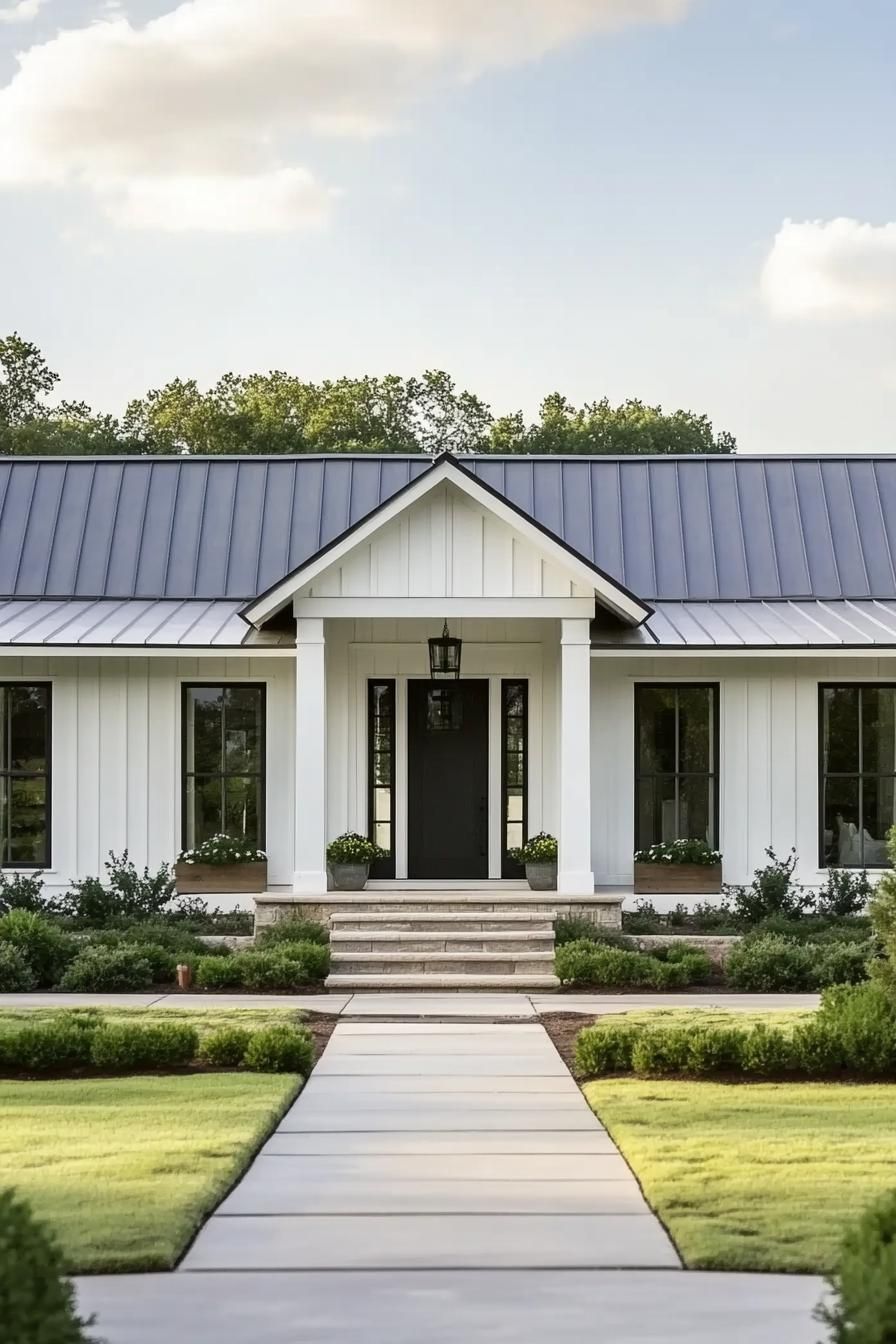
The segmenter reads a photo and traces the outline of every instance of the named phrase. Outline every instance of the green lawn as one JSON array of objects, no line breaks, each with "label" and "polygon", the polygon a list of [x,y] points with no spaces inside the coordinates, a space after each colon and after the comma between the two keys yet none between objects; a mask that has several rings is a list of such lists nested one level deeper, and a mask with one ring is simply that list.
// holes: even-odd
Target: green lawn
[{"label": "green lawn", "polygon": [[602,1015],[598,1020],[602,1023],[611,1023],[623,1017],[626,1024],[657,1026],[689,1027],[695,1025],[714,1025],[752,1027],[758,1023],[784,1028],[791,1028],[798,1022],[812,1015],[815,1009],[777,1009],[771,1010],[753,1009],[749,1010],[690,1007],[680,1007],[643,1009]]},{"label": "green lawn", "polygon": [[0,1186],[13,1185],[57,1232],[71,1272],[132,1271],[171,1268],[205,1217],[211,1212],[296,1095],[299,1081],[295,1076],[242,1073],[218,1073],[176,1077],[152,1076],[108,1079],[0,1082]]},{"label": "green lawn", "polygon": [[585,1084],[585,1096],[635,1171],[649,1202],[665,1223],[688,1267],[704,1269],[827,1272],[833,1268],[842,1231],[875,1196],[896,1186],[896,1085],[798,1084],[720,1084],[705,1082],[655,1081],[625,1077],[600,1080]]},{"label": "green lawn", "polygon": [[0,1007],[0,1030],[26,1025],[30,1022],[45,1021],[58,1017],[60,1013],[81,1015],[99,1013],[105,1022],[133,1022],[156,1026],[168,1022],[183,1022],[195,1027],[200,1035],[227,1026],[241,1026],[250,1030],[285,1023],[298,1023],[304,1019],[304,1014],[291,1007],[225,1008],[168,1008],[152,1009],[106,1006],[96,1009],[74,1007],[69,1009],[62,1005],[50,1007],[9,1009]]}]

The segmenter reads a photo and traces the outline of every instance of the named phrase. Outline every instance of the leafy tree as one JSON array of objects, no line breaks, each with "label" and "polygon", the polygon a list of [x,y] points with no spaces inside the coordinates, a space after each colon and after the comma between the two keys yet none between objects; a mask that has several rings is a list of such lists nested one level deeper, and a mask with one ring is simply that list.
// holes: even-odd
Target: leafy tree
[{"label": "leafy tree", "polygon": [[48,412],[43,399],[51,393],[59,378],[48,366],[38,347],[22,338],[15,331],[10,337],[0,339],[0,427],[11,427],[23,425],[46,416]]},{"label": "leafy tree", "polygon": [[406,379],[397,375],[348,377],[314,383],[282,371],[248,375],[226,373],[205,392],[194,379],[177,379],[130,402],[121,421],[110,415],[97,415],[84,402],[64,402],[52,407],[46,401],[59,378],[47,366],[38,348],[15,335],[0,341],[0,453],[40,455],[132,453],[137,454],[435,453],[440,451],[502,453],[563,454],[723,453],[736,451],[733,435],[715,432],[708,418],[683,409],[670,413],[633,399],[613,407],[606,398],[577,407],[559,392],[543,400],[538,419],[530,425],[520,411],[495,417],[487,404],[439,369]]}]

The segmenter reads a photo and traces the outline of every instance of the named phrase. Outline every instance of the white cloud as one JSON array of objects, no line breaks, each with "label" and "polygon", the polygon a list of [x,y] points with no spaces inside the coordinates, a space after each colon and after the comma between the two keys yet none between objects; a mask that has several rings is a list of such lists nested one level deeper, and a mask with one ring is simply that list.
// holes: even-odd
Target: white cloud
[{"label": "white cloud", "polygon": [[260,216],[254,190],[259,181],[283,228],[323,211],[329,193],[295,164],[295,141],[302,136],[372,137],[392,127],[413,103],[448,82],[477,77],[492,69],[534,59],[582,36],[642,22],[675,22],[683,17],[694,0],[250,0],[188,0],[140,27],[119,14],[61,33],[19,55],[19,69],[0,94],[0,185],[79,184],[93,191],[118,222],[144,228],[164,212],[168,227],[258,228]]},{"label": "white cloud", "polygon": [[896,222],[874,225],[846,217],[828,221],[784,222],[776,236],[762,271],[760,286],[763,299],[773,316],[781,318],[863,318],[896,311]]},{"label": "white cloud", "polygon": [[17,0],[17,3],[7,4],[0,7],[0,24],[13,24],[30,21],[36,17],[46,0]]}]

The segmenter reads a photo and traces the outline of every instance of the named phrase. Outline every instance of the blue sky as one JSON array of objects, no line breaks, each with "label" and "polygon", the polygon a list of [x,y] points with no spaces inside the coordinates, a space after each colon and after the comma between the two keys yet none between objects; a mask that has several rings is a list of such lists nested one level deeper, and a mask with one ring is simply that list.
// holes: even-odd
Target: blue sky
[{"label": "blue sky", "polygon": [[896,6],[884,0],[438,0],[156,0],[115,5],[52,0],[0,0],[0,330],[17,329],[40,344],[64,378],[63,391],[108,410],[178,374],[208,382],[227,369],[285,368],[309,378],[444,367],[500,410],[535,412],[541,394],[557,389],[577,401],[608,395],[700,409],[737,435],[742,451],[890,451],[896,385],[896,187],[891,134],[896,118]]}]

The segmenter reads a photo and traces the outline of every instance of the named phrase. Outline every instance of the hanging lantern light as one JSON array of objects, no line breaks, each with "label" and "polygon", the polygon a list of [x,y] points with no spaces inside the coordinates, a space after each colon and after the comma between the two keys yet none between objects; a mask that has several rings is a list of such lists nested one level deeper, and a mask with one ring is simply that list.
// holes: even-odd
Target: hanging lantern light
[{"label": "hanging lantern light", "polygon": [[428,639],[429,650],[430,672],[432,680],[459,680],[460,673],[462,640],[450,637],[447,622],[444,622],[442,636]]}]

